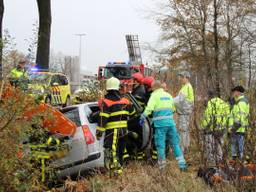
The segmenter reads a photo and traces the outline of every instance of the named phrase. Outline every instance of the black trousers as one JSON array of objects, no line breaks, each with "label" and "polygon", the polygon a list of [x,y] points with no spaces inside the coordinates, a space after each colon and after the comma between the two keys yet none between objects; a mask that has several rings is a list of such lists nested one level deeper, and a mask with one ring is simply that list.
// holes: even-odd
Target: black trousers
[{"label": "black trousers", "polygon": [[104,147],[105,149],[109,149],[111,151],[110,160],[111,164],[111,168],[116,169],[123,165],[123,157],[124,151],[126,147],[127,141],[127,128],[119,128],[115,129],[107,130],[104,142]]},{"label": "black trousers", "polygon": [[151,142],[151,150],[150,151],[151,155],[151,159],[154,160],[158,160],[157,150],[156,147],[154,137],[155,133],[155,129],[153,126],[153,136]]}]

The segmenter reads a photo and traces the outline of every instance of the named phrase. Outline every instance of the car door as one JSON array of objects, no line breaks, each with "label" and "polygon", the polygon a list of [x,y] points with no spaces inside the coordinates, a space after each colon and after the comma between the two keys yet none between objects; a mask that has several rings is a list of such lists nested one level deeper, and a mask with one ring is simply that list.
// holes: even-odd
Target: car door
[{"label": "car door", "polygon": [[65,104],[67,101],[68,96],[70,96],[70,87],[69,82],[66,76],[64,75],[58,75],[60,83],[59,89],[60,87],[61,96],[62,104]]}]

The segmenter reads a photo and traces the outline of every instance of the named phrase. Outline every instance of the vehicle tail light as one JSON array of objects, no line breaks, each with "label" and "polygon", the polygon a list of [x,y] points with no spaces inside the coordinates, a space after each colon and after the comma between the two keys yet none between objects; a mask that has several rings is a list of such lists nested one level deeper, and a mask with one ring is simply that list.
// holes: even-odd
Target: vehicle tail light
[{"label": "vehicle tail light", "polygon": [[86,140],[86,144],[89,144],[87,145],[94,143],[95,139],[88,126],[86,125],[82,125],[82,128],[85,140]]}]

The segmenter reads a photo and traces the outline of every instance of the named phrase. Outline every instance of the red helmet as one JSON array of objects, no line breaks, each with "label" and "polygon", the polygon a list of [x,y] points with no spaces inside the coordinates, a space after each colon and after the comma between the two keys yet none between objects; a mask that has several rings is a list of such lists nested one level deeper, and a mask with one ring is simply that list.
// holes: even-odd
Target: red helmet
[{"label": "red helmet", "polygon": [[149,77],[145,77],[142,81],[142,85],[143,84],[146,86],[150,87],[151,89],[152,85],[152,83],[156,80],[151,76],[147,76]]},{"label": "red helmet", "polygon": [[140,83],[142,83],[143,78],[144,78],[142,74],[138,72],[139,73],[134,73],[132,76],[134,79]]}]

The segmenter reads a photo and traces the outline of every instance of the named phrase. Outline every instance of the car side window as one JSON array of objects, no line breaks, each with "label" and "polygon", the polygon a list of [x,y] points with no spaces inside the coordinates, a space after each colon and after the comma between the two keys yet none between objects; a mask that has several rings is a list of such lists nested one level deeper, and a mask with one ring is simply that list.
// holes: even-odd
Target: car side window
[{"label": "car side window", "polygon": [[77,108],[70,110],[66,112],[64,112],[64,115],[76,124],[76,126],[79,126],[77,127],[81,126],[81,122],[79,114],[79,109]]},{"label": "car side window", "polygon": [[59,74],[60,85],[68,85],[68,80],[66,76],[60,75]]},{"label": "car side window", "polygon": [[51,79],[51,85],[53,85],[55,83],[61,84],[60,83],[59,79],[57,75],[53,75]]}]

